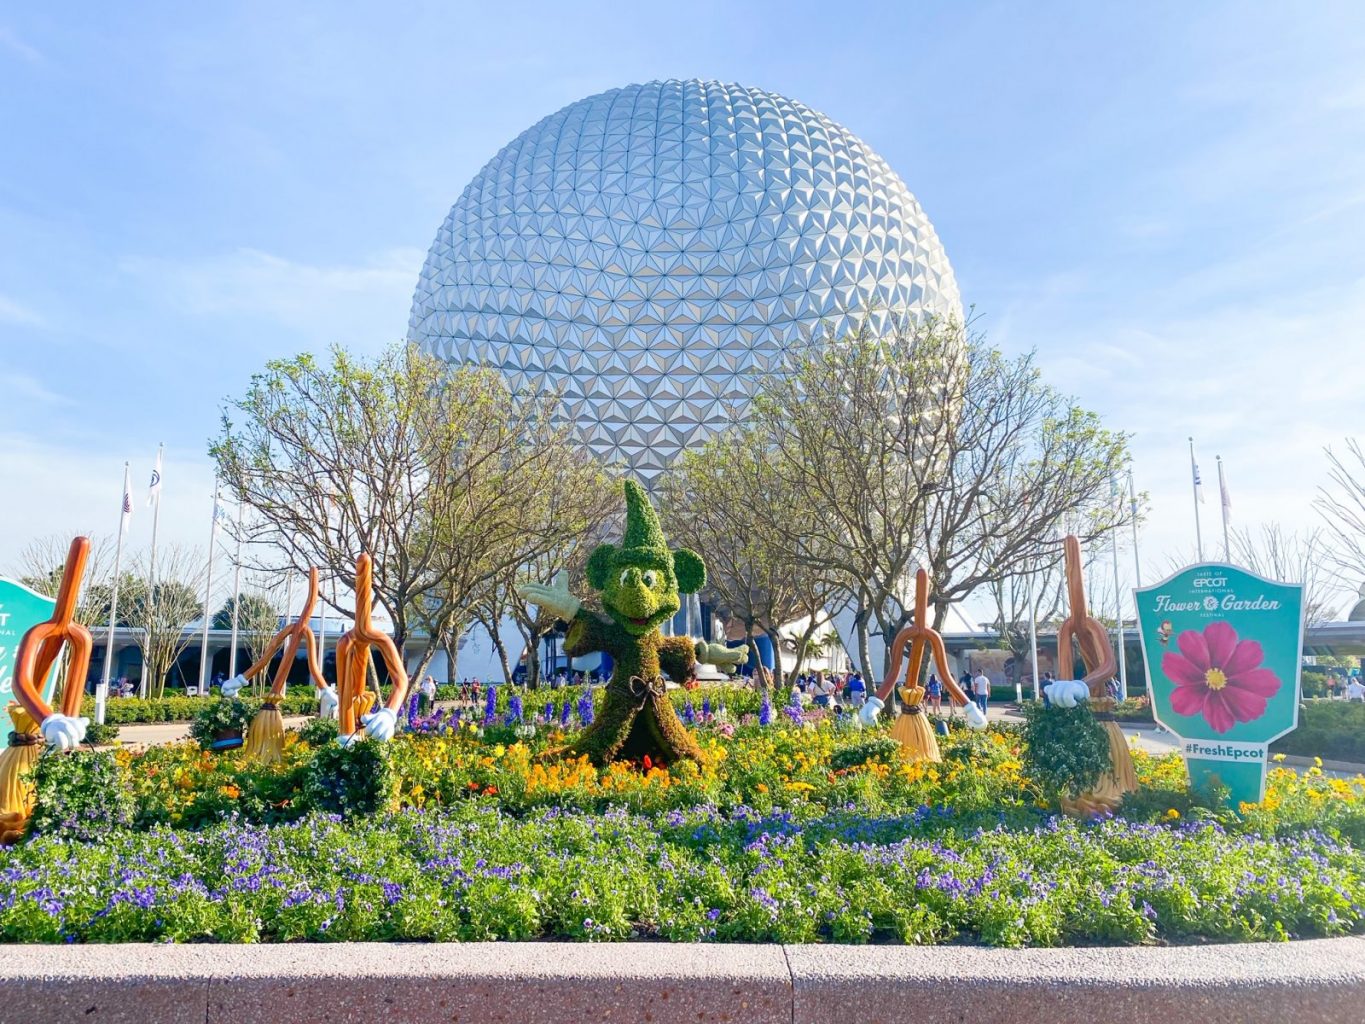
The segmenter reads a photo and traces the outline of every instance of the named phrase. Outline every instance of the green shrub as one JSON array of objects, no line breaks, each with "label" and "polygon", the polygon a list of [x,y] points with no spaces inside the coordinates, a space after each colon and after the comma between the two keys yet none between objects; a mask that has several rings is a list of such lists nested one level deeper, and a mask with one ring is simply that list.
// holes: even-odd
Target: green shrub
[{"label": "green shrub", "polygon": [[1340,700],[1312,700],[1300,704],[1299,725],[1297,729],[1271,745],[1272,752],[1365,763],[1365,703]]},{"label": "green shrub", "polygon": [[213,750],[220,734],[244,731],[259,709],[259,702],[249,702],[239,699],[205,701],[191,723],[190,736],[205,750]]},{"label": "green shrub", "polygon": [[87,726],[85,740],[88,744],[97,745],[108,745],[117,741],[119,734],[118,726],[107,722],[102,724],[91,720]]},{"label": "green shrub", "polygon": [[1025,772],[1038,788],[1050,797],[1072,797],[1090,789],[1111,766],[1107,735],[1087,707],[1062,708],[1029,702],[1024,705],[1025,721],[1021,732],[1024,743],[1023,758]]},{"label": "green shrub", "polygon": [[1116,719],[1127,722],[1154,722],[1150,699],[1146,696],[1142,695],[1119,702],[1115,707],[1113,713]]},{"label": "green shrub", "polygon": [[59,836],[65,839],[83,842],[99,840],[117,829],[126,829],[133,823],[134,805],[131,792],[113,754],[109,752],[75,751],[67,753],[45,753],[38,761],[32,776],[36,789],[36,804],[30,826],[34,834]]},{"label": "green shrub", "polygon": [[296,730],[301,740],[314,747],[320,747],[334,742],[338,734],[338,721],[333,719],[312,718]]},{"label": "green shrub", "polygon": [[365,817],[392,808],[396,802],[397,782],[387,745],[369,740],[362,740],[347,747],[334,743],[325,745],[319,749],[305,771],[303,781],[303,798],[307,807],[321,812],[340,815],[344,818]]},{"label": "green shrub", "polygon": [[900,757],[900,745],[898,741],[887,737],[880,737],[875,739],[858,742],[835,750],[830,758],[830,769],[836,771],[843,770],[862,765],[871,761],[877,761],[894,763]]},{"label": "green shrub", "polygon": [[[218,697],[201,698],[196,697],[173,696],[154,699],[132,697],[108,699],[106,707],[106,724],[115,725],[152,723],[171,721],[191,721],[209,705],[223,699]],[[296,687],[278,704],[283,715],[292,716],[316,713],[318,699],[310,687]],[[82,703],[81,714],[93,720],[95,704],[92,698],[86,697]]]}]

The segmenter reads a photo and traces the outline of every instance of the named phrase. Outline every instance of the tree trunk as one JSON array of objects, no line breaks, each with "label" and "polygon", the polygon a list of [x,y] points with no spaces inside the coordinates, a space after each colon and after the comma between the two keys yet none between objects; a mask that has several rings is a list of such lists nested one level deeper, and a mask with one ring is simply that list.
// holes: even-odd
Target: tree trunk
[{"label": "tree trunk", "polygon": [[528,635],[522,634],[527,645],[526,652],[526,686],[528,690],[535,690],[539,689],[541,670],[540,648],[539,644],[540,636],[533,631]]},{"label": "tree trunk", "polygon": [[815,656],[812,652],[814,635],[817,628],[818,620],[817,616],[812,615],[808,627],[798,641],[797,651],[791,673],[793,677],[799,676],[806,660],[808,655]]},{"label": "tree trunk", "polygon": [[868,612],[866,608],[860,606],[855,617],[855,630],[858,661],[865,680],[871,680],[875,678],[871,670],[871,665],[868,620]]},{"label": "tree trunk", "polygon": [[513,678],[506,650],[500,636],[500,632],[495,628],[490,631],[490,635],[501,664],[504,676],[504,682],[509,685],[512,683]]},{"label": "tree trunk", "polygon": [[780,636],[776,629],[765,628],[765,633],[768,637],[773,647],[774,657],[774,666],[773,675],[775,688],[779,693],[784,687],[784,675]]},{"label": "tree trunk", "polygon": [[458,680],[458,669],[459,639],[458,637],[453,644],[449,643],[444,644],[444,649],[447,659],[447,684],[456,684]]},{"label": "tree trunk", "polygon": [[946,620],[948,611],[950,607],[950,603],[944,602],[933,602],[933,613],[932,626],[936,631],[941,632],[943,625]]}]

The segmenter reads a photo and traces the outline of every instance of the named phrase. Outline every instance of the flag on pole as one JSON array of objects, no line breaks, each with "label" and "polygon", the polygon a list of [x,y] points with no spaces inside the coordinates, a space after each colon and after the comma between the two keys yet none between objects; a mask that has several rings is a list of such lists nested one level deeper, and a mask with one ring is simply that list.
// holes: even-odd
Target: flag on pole
[{"label": "flag on pole", "polygon": [[155,465],[151,475],[147,500],[148,507],[155,507],[159,502],[162,480],[162,460],[163,456],[162,449],[158,448]]},{"label": "flag on pole", "polygon": [[1219,463],[1220,489],[1220,496],[1222,508],[1225,520],[1230,518],[1232,506],[1230,495],[1222,462],[1221,459]]},{"label": "flag on pole", "polygon": [[125,462],[125,476],[123,490],[120,523],[120,535],[126,535],[129,531],[133,509],[133,501],[131,495],[130,468]]},{"label": "flag on pole", "polygon": [[1202,484],[1202,479],[1199,466],[1194,454],[1193,446],[1191,444],[1191,463],[1193,483],[1196,498],[1199,503],[1205,503],[1205,499]]}]

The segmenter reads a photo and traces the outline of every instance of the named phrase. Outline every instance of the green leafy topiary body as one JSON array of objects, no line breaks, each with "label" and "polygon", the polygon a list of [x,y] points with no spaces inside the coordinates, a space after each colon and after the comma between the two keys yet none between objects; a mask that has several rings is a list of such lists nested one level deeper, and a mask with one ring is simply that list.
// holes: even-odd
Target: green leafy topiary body
[{"label": "green leafy topiary body", "polygon": [[705,585],[705,567],[699,555],[685,549],[669,551],[658,518],[639,484],[626,482],[627,523],[621,546],[602,544],[591,554],[586,571],[590,585],[601,592],[604,615],[581,607],[569,624],[564,649],[573,658],[598,651],[611,655],[615,666],[603,706],[592,724],[571,748],[600,765],[613,760],[651,758],[651,762],[665,764],[682,758],[699,759],[701,753],[692,734],[683,726],[666,695],[662,673],[679,682],[692,676],[696,663],[696,643],[689,637],[662,637],[658,627],[678,613],[681,593],[693,593]]}]

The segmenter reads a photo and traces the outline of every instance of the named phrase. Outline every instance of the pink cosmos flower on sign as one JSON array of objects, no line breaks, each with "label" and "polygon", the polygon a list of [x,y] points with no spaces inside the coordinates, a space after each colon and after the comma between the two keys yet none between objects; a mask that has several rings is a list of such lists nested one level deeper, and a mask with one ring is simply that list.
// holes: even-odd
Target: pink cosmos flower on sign
[{"label": "pink cosmos flower on sign", "polygon": [[1265,714],[1268,699],[1278,692],[1282,684],[1274,672],[1261,666],[1264,656],[1261,644],[1253,640],[1239,640],[1236,631],[1225,621],[1210,623],[1203,631],[1186,630],[1176,639],[1179,652],[1169,651],[1162,656],[1162,671],[1176,685],[1170,696],[1175,713],[1186,716],[1202,715],[1211,728],[1218,734],[1226,733],[1238,722],[1251,722]]}]

